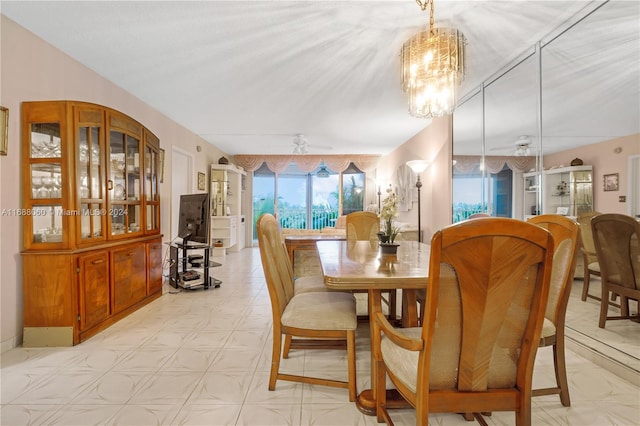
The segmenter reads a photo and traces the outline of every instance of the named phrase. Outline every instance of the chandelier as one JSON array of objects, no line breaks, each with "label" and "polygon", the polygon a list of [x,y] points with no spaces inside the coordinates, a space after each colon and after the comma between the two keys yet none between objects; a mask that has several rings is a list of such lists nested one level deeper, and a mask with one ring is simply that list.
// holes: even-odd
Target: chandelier
[{"label": "chandelier", "polygon": [[464,79],[464,49],[465,39],[463,33],[454,28],[434,28],[434,0],[415,0],[423,11],[430,5],[430,20],[428,29],[420,32],[409,39],[404,43],[401,51],[402,63],[402,89],[408,96],[409,115],[419,118],[427,118],[438,117],[452,113],[455,107],[457,87]]}]

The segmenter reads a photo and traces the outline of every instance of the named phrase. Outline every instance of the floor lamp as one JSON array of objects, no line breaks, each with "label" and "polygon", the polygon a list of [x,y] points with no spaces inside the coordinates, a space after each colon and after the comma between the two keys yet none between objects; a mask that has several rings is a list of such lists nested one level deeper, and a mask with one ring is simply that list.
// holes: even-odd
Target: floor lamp
[{"label": "floor lamp", "polygon": [[417,193],[418,215],[418,241],[422,243],[421,220],[421,203],[420,194],[422,183],[420,179],[420,175],[430,164],[429,162],[422,160],[413,160],[405,163],[411,168],[413,172],[417,174],[417,179],[416,183]]}]

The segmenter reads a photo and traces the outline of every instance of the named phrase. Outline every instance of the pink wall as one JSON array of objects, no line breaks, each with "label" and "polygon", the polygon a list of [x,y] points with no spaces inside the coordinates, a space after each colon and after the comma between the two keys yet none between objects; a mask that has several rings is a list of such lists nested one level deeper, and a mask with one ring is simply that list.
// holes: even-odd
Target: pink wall
[{"label": "pink wall", "polygon": [[[161,227],[165,240],[169,239],[171,211],[171,192],[170,179],[172,146],[194,155],[193,186],[195,191],[196,172],[207,172],[210,164],[216,162],[223,154],[220,150],[89,69],[4,16],[0,14],[0,104],[10,109],[8,156],[0,156],[0,209],[16,209],[22,206],[20,182],[20,106],[23,101],[66,99],[91,102],[111,107],[124,113],[139,121],[159,137],[161,146],[165,151],[165,183],[160,186],[162,200]],[[16,215],[0,215],[0,329],[0,349],[4,351],[20,344],[22,332],[22,287],[20,250],[22,241],[22,221]],[[202,146],[202,152],[196,152],[196,145]]]},{"label": "pink wall", "polygon": [[[423,231],[423,241],[428,243],[435,231],[451,223],[452,213],[452,121],[450,117],[433,119],[431,124],[388,155],[381,158],[377,171],[377,176],[383,178],[394,187],[398,184],[394,181],[398,167],[411,160],[421,159],[433,162],[431,166],[422,173],[421,178],[423,185],[421,191],[421,227]],[[407,212],[400,213],[398,221],[408,223],[417,227],[417,204],[414,203],[413,207]]]},{"label": "pink wall", "polygon": [[[557,153],[544,156],[543,163],[545,169],[556,166],[568,166],[575,157],[583,160],[584,165],[593,165],[594,197],[594,210],[604,213],[614,213],[627,214],[627,204],[619,201],[619,197],[623,195],[629,200],[628,178],[629,174],[628,158],[633,155],[640,155],[640,134],[636,134]],[[619,191],[603,191],[603,174],[619,173]]]}]

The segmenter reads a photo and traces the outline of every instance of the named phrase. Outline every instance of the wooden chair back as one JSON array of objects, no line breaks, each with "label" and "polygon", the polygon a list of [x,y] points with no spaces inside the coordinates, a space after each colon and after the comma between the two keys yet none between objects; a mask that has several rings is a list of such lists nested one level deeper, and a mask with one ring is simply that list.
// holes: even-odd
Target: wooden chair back
[{"label": "wooden chair back", "polygon": [[640,291],[640,264],[638,248],[638,239],[640,235],[640,222],[630,216],[619,214],[602,214],[593,218],[591,222],[596,251],[601,268],[602,279],[608,282],[631,289]]},{"label": "wooden chair back", "polygon": [[426,424],[428,412],[486,412],[511,409],[516,412],[516,425],[530,425],[531,392],[533,367],[548,297],[554,244],[552,235],[542,228],[519,220],[499,218],[488,218],[484,220],[465,221],[437,231],[432,238],[429,278],[422,335],[424,350],[419,359],[417,384],[416,388],[421,407],[417,412],[418,424]]},{"label": "wooden chair back", "polygon": [[599,212],[595,212],[590,212],[581,214],[576,218],[580,226],[581,240],[581,250],[585,257],[585,264],[596,262],[597,260],[591,225],[591,219],[596,216],[602,214]]},{"label": "wooden chair back", "polygon": [[559,215],[548,214],[532,217],[527,221],[547,229],[552,234],[554,241],[554,253],[549,296],[545,317],[558,327],[563,329],[567,306],[574,277],[577,251],[580,235],[580,227],[577,222],[567,217]]},{"label": "wooden chair back", "polygon": [[274,315],[274,324],[280,318],[289,301],[294,296],[294,286],[293,273],[286,249],[281,239],[279,226],[276,218],[272,215],[267,213],[262,215],[257,222],[257,234],[261,259]]},{"label": "wooden chair back", "polygon": [[346,216],[346,236],[347,240],[357,240],[361,241],[364,240],[368,241],[377,240],[377,233],[380,232],[380,220],[375,213],[362,211],[363,212],[355,212],[351,213]]}]

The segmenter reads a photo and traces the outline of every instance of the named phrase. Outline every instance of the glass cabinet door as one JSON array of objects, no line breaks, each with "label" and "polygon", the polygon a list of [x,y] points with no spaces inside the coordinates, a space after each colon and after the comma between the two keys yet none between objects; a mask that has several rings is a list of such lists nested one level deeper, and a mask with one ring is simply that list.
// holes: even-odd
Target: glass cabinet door
[{"label": "glass cabinet door", "polygon": [[140,232],[141,214],[140,202],[141,194],[140,167],[140,140],[128,134],[112,130],[110,134],[110,170],[108,186],[110,206],[109,211],[111,234],[113,236]]},{"label": "glass cabinet door", "polygon": [[101,127],[97,125],[88,125],[82,124],[78,126],[77,161],[77,180],[80,220],[80,232],[79,241],[85,242],[95,239],[103,240],[105,236],[103,232],[106,209],[105,198],[103,192],[103,144],[101,140]]},{"label": "glass cabinet door", "polygon": [[159,218],[159,206],[158,175],[159,151],[155,148],[147,144],[145,146],[144,169],[144,193],[146,210],[145,215],[146,231],[147,233],[159,231],[160,227]]},{"label": "glass cabinet door", "polygon": [[574,198],[573,204],[574,210],[573,215],[578,216],[584,213],[593,211],[593,195],[592,172],[593,171],[588,170],[584,171],[577,171],[573,173],[572,185],[573,185],[572,191]]},{"label": "glass cabinet door", "polygon": [[30,128],[29,168],[30,172],[30,202],[26,203],[25,215],[31,218],[32,243],[62,243],[64,233],[63,187],[62,158],[62,143],[60,123],[31,123]]}]

